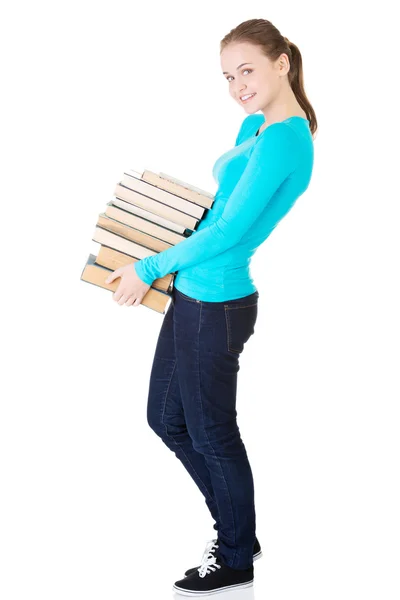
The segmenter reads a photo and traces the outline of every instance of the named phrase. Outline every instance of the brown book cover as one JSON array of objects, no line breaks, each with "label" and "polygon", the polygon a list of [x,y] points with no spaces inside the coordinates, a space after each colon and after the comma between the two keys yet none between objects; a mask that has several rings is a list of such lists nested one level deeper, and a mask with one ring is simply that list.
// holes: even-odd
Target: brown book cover
[{"label": "brown book cover", "polygon": [[[121,267],[137,262],[137,259],[118,251],[105,246],[101,245],[98,252],[95,262],[99,265],[111,270],[114,271]],[[155,279],[152,284],[152,287],[167,292],[172,291],[174,276],[174,274],[168,274],[163,277]]]},{"label": "brown book cover", "polygon": [[109,217],[104,213],[100,213],[96,225],[105,229],[146,247],[157,252],[160,252],[173,246],[170,244],[141,231],[141,230],[133,228]]},{"label": "brown book cover", "polygon": [[[120,278],[118,278],[109,284],[104,283],[106,279],[111,272],[111,270],[98,265],[95,261],[96,257],[92,254],[90,254],[81,275],[81,280],[111,291],[114,292],[118,289],[120,282]],[[150,288],[143,298],[140,304],[164,315],[171,300],[171,295],[162,291],[156,289]]]}]

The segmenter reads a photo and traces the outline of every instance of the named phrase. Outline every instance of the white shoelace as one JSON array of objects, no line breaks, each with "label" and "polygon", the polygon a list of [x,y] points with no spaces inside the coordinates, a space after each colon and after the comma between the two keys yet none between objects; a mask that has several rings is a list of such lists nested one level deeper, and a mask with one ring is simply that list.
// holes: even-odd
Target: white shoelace
[{"label": "white shoelace", "polygon": [[219,547],[217,543],[217,539],[213,539],[208,541],[202,558],[201,565],[198,569],[199,576],[203,578],[207,574],[221,567],[220,565],[216,563],[216,557],[213,552],[213,550]]},{"label": "white shoelace", "polygon": [[218,568],[219,570],[222,566],[216,562],[217,558],[214,556],[210,556],[208,560],[203,562],[201,566],[198,570],[199,572],[199,576],[203,578],[208,574],[214,571]]}]

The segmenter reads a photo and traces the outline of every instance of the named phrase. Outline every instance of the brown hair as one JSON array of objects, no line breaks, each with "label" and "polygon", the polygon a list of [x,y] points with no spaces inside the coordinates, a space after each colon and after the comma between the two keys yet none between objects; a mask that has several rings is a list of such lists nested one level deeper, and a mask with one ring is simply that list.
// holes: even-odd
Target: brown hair
[{"label": "brown hair", "polygon": [[288,72],[288,80],[298,102],[306,114],[310,124],[310,130],[313,135],[317,129],[317,120],[314,110],[307,97],[304,88],[302,59],[301,54],[297,46],[286,38],[282,36],[278,29],[269,21],[264,19],[251,19],[243,22],[229,32],[220,42],[220,52],[229,44],[234,43],[247,42],[261,47],[262,51],[271,61],[275,61],[283,53],[287,54],[290,64],[290,69]]}]

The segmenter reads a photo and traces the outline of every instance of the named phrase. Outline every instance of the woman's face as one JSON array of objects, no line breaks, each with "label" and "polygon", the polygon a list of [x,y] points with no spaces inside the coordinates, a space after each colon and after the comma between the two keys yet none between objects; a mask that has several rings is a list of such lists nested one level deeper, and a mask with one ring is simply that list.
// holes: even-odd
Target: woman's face
[{"label": "woman's face", "polygon": [[[264,109],[278,94],[282,80],[282,76],[285,72],[285,61],[279,60],[273,63],[262,53],[260,47],[253,44],[243,43],[228,44],[220,54],[222,71],[228,83],[230,96],[250,114]],[[246,102],[242,101],[241,97],[248,94],[256,94]]]}]

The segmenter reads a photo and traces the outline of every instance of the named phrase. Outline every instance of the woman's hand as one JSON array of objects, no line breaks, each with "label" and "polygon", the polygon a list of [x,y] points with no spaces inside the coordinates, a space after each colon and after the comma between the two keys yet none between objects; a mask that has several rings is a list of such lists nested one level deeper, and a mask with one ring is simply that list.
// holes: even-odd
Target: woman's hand
[{"label": "woman's hand", "polygon": [[105,282],[106,283],[111,283],[115,278],[121,277],[121,281],[118,288],[113,295],[113,300],[117,301],[119,305],[134,306],[138,306],[151,286],[142,281],[137,275],[134,267],[134,263],[129,264],[119,268],[109,275]]}]

